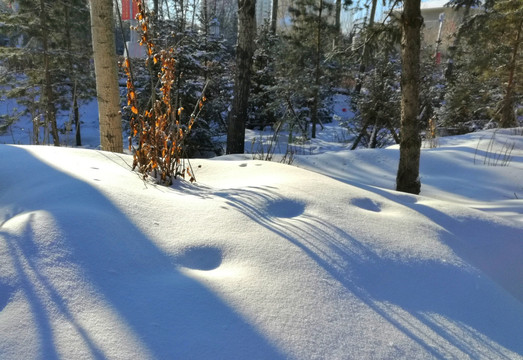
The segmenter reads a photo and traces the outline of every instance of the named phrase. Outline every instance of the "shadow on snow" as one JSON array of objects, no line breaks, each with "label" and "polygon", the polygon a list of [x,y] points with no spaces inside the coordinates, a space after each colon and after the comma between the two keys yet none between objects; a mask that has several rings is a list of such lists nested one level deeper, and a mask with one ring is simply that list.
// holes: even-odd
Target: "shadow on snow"
[{"label": "shadow on snow", "polygon": [[[4,169],[0,181],[0,241],[6,244],[9,260],[16,273],[14,283],[7,284],[0,282],[0,293],[21,294],[28,303],[35,328],[27,331],[37,332],[40,344],[39,355],[46,359],[56,359],[61,357],[57,344],[59,336],[51,317],[64,319],[77,335],[74,341],[82,342],[92,358],[105,359],[111,355],[103,349],[120,343],[119,334],[113,333],[114,339],[101,339],[95,335],[92,328],[79,318],[71,304],[76,302],[74,290],[82,285],[73,284],[69,290],[61,288],[63,282],[75,283],[79,277],[86,287],[92,287],[93,296],[110,308],[140,342],[146,347],[145,352],[156,358],[207,358],[248,359],[265,358],[278,359],[284,357],[265,337],[212,292],[195,280],[184,275],[177,268],[176,260],[161,251],[117,208],[101,193],[88,184],[50,167],[22,148],[0,145],[0,166]],[[35,241],[36,223],[41,212],[49,214],[61,233],[59,244],[47,244]],[[25,217],[25,227],[21,234],[13,235],[8,225]],[[63,266],[65,270],[74,268],[75,275],[68,279],[68,272],[60,272],[60,281],[52,277],[53,266]],[[46,258],[55,251],[61,252],[62,258],[46,267]],[[10,301],[9,296],[0,295],[0,312]]]}]

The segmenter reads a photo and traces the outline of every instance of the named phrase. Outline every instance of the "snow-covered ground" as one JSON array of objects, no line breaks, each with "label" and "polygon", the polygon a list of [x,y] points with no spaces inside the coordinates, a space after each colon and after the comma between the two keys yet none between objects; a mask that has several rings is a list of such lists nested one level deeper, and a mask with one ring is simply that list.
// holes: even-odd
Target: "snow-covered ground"
[{"label": "snow-covered ground", "polygon": [[[194,185],[181,180],[168,188],[146,182],[130,170],[131,156],[98,151],[95,142],[87,149],[0,145],[0,359],[516,359],[523,358],[523,130],[485,131],[462,136],[439,139],[438,148],[423,148],[421,159],[422,196],[393,192],[399,148],[350,151],[337,134],[342,131],[335,123],[326,125],[318,139],[301,147],[291,165],[255,160],[249,155],[191,160],[198,180]],[[514,143],[507,166],[496,158]],[[260,133],[248,133],[250,138],[260,137]]]}]

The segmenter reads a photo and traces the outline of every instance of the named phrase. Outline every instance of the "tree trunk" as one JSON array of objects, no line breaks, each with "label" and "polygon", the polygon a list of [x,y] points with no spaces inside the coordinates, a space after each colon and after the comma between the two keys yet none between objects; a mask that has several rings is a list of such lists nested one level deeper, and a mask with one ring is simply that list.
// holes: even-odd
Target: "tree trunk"
[{"label": "tree trunk", "polygon": [[336,38],[340,38],[339,37],[341,34],[341,16],[342,0],[336,0],[335,5],[335,24]]},{"label": "tree trunk", "polygon": [[271,21],[271,30],[272,34],[276,34],[277,27],[278,9],[279,4],[278,0],[272,0],[272,4]]},{"label": "tree trunk", "polygon": [[209,7],[208,0],[201,0],[204,2],[202,3],[201,18],[200,22],[202,26],[203,24],[204,30],[204,34],[206,39],[208,38],[209,32],[210,19],[209,12]]},{"label": "tree trunk", "polygon": [[238,36],[236,52],[236,70],[234,90],[234,97],[231,111],[229,115],[227,139],[227,154],[244,153],[245,135],[245,125],[248,114],[248,101],[249,97],[252,60],[255,48],[254,41],[256,35],[255,0],[238,0]]},{"label": "tree trunk", "polygon": [[401,125],[400,158],[397,175],[396,184],[396,190],[419,195],[421,186],[419,178],[419,170],[421,139],[419,133],[419,88],[420,66],[420,29],[423,22],[420,10],[420,0],[404,0],[404,10],[401,17],[402,29],[401,54],[402,65],[401,86]]},{"label": "tree trunk", "polygon": [[154,16],[157,17],[159,16],[159,0],[153,0],[153,6]]},{"label": "tree trunk", "polygon": [[312,122],[311,138],[316,138],[316,128],[318,121],[318,113],[320,85],[321,61],[322,47],[321,49],[322,39],[322,24],[323,0],[320,0],[318,12],[317,27],[316,36],[315,63],[314,78],[313,97],[313,101],[311,109],[311,124]]},{"label": "tree trunk", "polygon": [[81,124],[79,116],[79,106],[78,106],[76,85],[75,83],[73,93],[74,91],[73,100],[73,113],[75,128],[75,134],[76,146],[80,146],[82,145],[81,138]]},{"label": "tree trunk", "polygon": [[519,24],[517,31],[516,37],[514,41],[512,54],[510,62],[508,65],[509,74],[508,79],[506,92],[504,97],[502,101],[500,112],[501,113],[500,126],[503,128],[515,127],[517,123],[516,117],[514,111],[515,100],[514,95],[514,90],[515,82],[514,78],[517,65],[518,54],[519,48],[521,41],[521,37],[523,29],[523,19]]},{"label": "tree trunk", "polygon": [[187,4],[183,1],[185,0],[180,0],[180,17],[179,15],[180,21],[180,32],[183,33],[185,32],[186,22],[186,8]]},{"label": "tree trunk", "polygon": [[113,4],[112,0],[90,0],[91,26],[97,93],[99,115],[101,150],[116,152],[123,152],[123,145],[120,106],[120,101],[114,31],[113,21]]},{"label": "tree trunk", "polygon": [[48,38],[49,34],[47,26],[47,18],[46,5],[44,0],[40,0],[40,22],[42,34],[43,59],[44,63],[44,90],[43,88],[45,103],[45,120],[46,126],[51,125],[51,133],[53,137],[53,144],[56,146],[60,146],[59,141],[56,118],[56,111],[54,103],[55,99],[51,75]]},{"label": "tree trunk", "polygon": [[36,102],[36,95],[33,88],[32,87],[29,91],[32,100],[32,104],[30,106],[30,111],[32,120],[33,128],[33,139],[32,144],[37,145],[41,144],[40,143],[39,138],[40,129],[41,117],[39,107],[35,106]]}]

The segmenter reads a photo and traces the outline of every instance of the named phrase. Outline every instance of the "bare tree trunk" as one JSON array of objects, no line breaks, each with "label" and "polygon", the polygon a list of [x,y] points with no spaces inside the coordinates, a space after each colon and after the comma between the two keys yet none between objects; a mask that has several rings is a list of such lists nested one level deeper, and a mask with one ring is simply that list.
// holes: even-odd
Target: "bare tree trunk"
[{"label": "bare tree trunk", "polygon": [[340,36],[341,32],[341,16],[342,0],[336,0],[335,7],[335,22],[336,38],[338,38]]},{"label": "bare tree trunk", "polygon": [[323,0],[320,0],[318,12],[317,27],[316,36],[315,63],[314,78],[313,97],[313,101],[311,109],[311,124],[312,122],[311,138],[316,138],[316,128],[318,121],[318,113],[320,82],[321,63],[322,25],[322,14],[324,5]]},{"label": "bare tree trunk", "polygon": [[201,22],[203,22],[204,32],[205,38],[207,38],[209,33],[209,24],[210,22],[208,4],[208,0],[203,0],[201,16]]},{"label": "bare tree trunk", "polygon": [[[165,7],[162,6],[161,9],[164,9],[165,9],[166,13],[166,14],[164,17],[163,13],[163,10],[162,11],[162,17],[165,18],[165,17],[169,20],[173,20],[171,18],[170,10],[169,9],[169,5],[167,0],[166,0],[163,2],[165,5]],[[184,9],[184,14],[186,13]]]},{"label": "bare tree trunk", "polygon": [[245,135],[245,125],[248,114],[248,102],[249,96],[252,61],[255,48],[254,41],[256,35],[255,0],[238,0],[238,36],[236,52],[236,70],[234,90],[234,97],[231,111],[229,115],[227,139],[227,154],[244,153]]},{"label": "bare tree trunk", "polygon": [[182,34],[185,30],[186,24],[186,6],[187,6],[184,1],[185,0],[180,0],[180,31]]},{"label": "bare tree trunk", "polygon": [[80,146],[82,145],[81,136],[81,123],[79,113],[78,99],[77,92],[77,86],[75,82],[73,93],[74,91],[73,100],[73,113],[75,128],[75,134],[76,146]]},{"label": "bare tree trunk", "polygon": [[517,123],[516,118],[514,111],[515,100],[514,95],[515,80],[514,77],[517,65],[519,46],[521,42],[521,38],[523,29],[523,20],[521,20],[518,29],[514,42],[512,54],[510,62],[508,65],[509,75],[508,79],[506,92],[504,97],[502,103],[500,111],[501,115],[500,126],[503,128],[515,127]]},{"label": "bare tree trunk", "polygon": [[396,190],[419,195],[421,187],[419,176],[420,153],[421,141],[419,133],[419,89],[420,67],[420,29],[423,22],[420,10],[420,0],[404,0],[404,10],[401,17],[402,29],[401,54],[402,65],[401,86],[402,95],[401,98],[401,125],[400,158],[397,175],[396,184]]},{"label": "bare tree trunk", "polygon": [[157,17],[159,16],[159,0],[153,0],[153,10],[156,18]]},{"label": "bare tree trunk", "polygon": [[114,31],[113,21],[113,4],[112,0],[90,0],[91,26],[97,93],[99,116],[101,148],[103,150],[115,152],[123,152],[123,145],[120,106],[120,101]]},{"label": "bare tree trunk", "polygon": [[192,7],[192,11],[191,26],[191,30],[194,30],[195,26],[195,17],[197,5],[197,1],[199,0],[193,0]]},{"label": "bare tree trunk", "polygon": [[32,120],[33,130],[33,135],[32,144],[36,145],[40,145],[39,136],[41,119],[39,107],[36,106],[36,94],[34,90],[35,89],[31,87],[28,93],[31,97],[31,102],[30,111]]},{"label": "bare tree trunk", "polygon": [[[278,9],[279,4],[278,0],[272,0],[272,4],[271,23],[271,30],[272,34],[276,34],[277,27]],[[340,1],[342,0],[338,0]]]}]

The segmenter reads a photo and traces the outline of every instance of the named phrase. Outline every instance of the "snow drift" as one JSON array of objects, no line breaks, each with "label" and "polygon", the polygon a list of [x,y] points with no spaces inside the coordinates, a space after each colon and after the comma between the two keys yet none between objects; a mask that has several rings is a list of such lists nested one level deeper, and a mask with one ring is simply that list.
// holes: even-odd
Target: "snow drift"
[{"label": "snow drift", "polygon": [[[391,178],[398,149],[368,151],[317,155],[315,167],[331,177],[297,167],[251,160],[192,160],[198,183],[177,182],[171,189],[155,185],[130,172],[131,157],[99,151],[31,146],[0,146],[0,359],[315,359],[468,358],[523,359],[523,240],[522,201],[514,198],[506,208],[507,217],[486,208],[500,203],[483,192],[498,177],[511,184],[510,174],[521,176],[523,158],[515,156],[511,170],[470,165],[473,154],[462,142],[435,149],[423,151],[422,172],[426,193],[419,196],[397,193],[378,183]],[[465,191],[452,193],[452,185],[476,175],[482,173]],[[296,159],[297,166],[312,166],[310,157]],[[367,157],[367,164],[354,161],[359,157]]]}]

